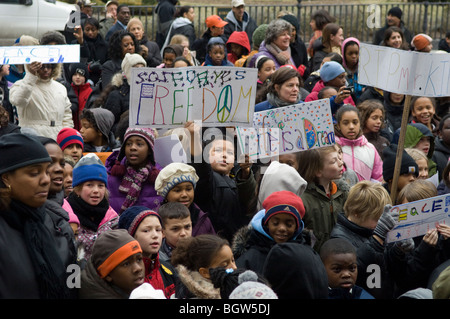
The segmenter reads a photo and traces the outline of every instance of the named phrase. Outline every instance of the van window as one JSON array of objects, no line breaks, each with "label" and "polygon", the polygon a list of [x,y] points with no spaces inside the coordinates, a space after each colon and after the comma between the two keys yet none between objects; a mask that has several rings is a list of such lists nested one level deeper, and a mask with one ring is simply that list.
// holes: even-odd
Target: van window
[{"label": "van window", "polygon": [[0,0],[0,4],[22,4],[26,1],[22,0]]}]

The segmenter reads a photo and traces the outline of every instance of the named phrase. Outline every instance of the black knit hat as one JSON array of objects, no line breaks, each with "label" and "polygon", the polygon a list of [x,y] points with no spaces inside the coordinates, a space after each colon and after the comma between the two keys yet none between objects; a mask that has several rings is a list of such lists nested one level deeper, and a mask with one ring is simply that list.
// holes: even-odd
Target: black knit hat
[{"label": "black knit hat", "polygon": [[296,30],[297,34],[298,34],[300,26],[298,19],[293,15],[292,14],[288,14],[283,16],[280,18],[290,23]]},{"label": "black knit hat", "polygon": [[391,15],[396,17],[400,19],[401,21],[402,15],[402,10],[398,7],[394,7],[392,8],[388,11],[388,15]]},{"label": "black knit hat", "polygon": [[[397,144],[392,144],[383,150],[383,179],[387,182],[393,178],[395,166],[397,149]],[[418,165],[410,155],[404,150],[403,151],[402,160],[400,170],[400,175],[405,174],[414,173],[417,178],[418,174]]]},{"label": "black knit hat", "polygon": [[30,165],[48,162],[52,161],[46,149],[38,139],[32,136],[20,133],[10,133],[0,137],[0,175],[7,172]]}]

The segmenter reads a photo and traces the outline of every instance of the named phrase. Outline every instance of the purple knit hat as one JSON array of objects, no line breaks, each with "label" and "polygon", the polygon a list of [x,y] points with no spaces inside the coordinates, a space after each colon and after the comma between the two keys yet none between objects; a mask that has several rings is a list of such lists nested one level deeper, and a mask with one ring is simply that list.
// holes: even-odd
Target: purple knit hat
[{"label": "purple knit hat", "polygon": [[155,137],[153,129],[149,128],[135,127],[130,127],[125,132],[123,141],[118,158],[119,161],[122,160],[125,155],[125,147],[127,139],[132,136],[138,136],[144,139],[148,144],[151,151],[151,161],[154,165],[155,161],[153,151],[154,147]]}]

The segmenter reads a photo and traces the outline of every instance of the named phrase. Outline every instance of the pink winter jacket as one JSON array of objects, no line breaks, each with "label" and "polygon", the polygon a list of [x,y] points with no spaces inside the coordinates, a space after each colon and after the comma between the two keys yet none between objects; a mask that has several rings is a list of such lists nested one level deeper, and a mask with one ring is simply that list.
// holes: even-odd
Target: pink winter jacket
[{"label": "pink winter jacket", "polygon": [[353,141],[343,137],[335,137],[337,143],[342,146],[343,154],[343,161],[346,163],[347,167],[355,171],[359,180],[373,180],[382,181],[383,163],[374,145],[370,143],[364,135],[362,135]]}]

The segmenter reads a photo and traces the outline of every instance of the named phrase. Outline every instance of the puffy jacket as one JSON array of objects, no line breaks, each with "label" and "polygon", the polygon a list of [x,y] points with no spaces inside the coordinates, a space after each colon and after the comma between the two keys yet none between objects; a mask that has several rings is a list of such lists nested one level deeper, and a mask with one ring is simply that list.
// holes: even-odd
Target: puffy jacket
[{"label": "puffy jacket", "polygon": [[251,18],[247,12],[244,12],[243,20],[240,24],[235,17],[233,11],[229,10],[225,19],[228,23],[224,28],[224,33],[222,37],[225,43],[234,31],[244,31],[247,33],[250,44],[252,45],[252,39],[253,33],[257,27],[255,20]]},{"label": "puffy jacket", "polygon": [[354,140],[350,140],[346,138],[336,136],[336,143],[342,146],[343,154],[343,160],[347,165],[351,169],[357,173],[359,180],[369,180],[373,179],[378,181],[382,181],[383,163],[379,154],[374,145],[368,142],[366,136],[362,135],[360,137]]}]

